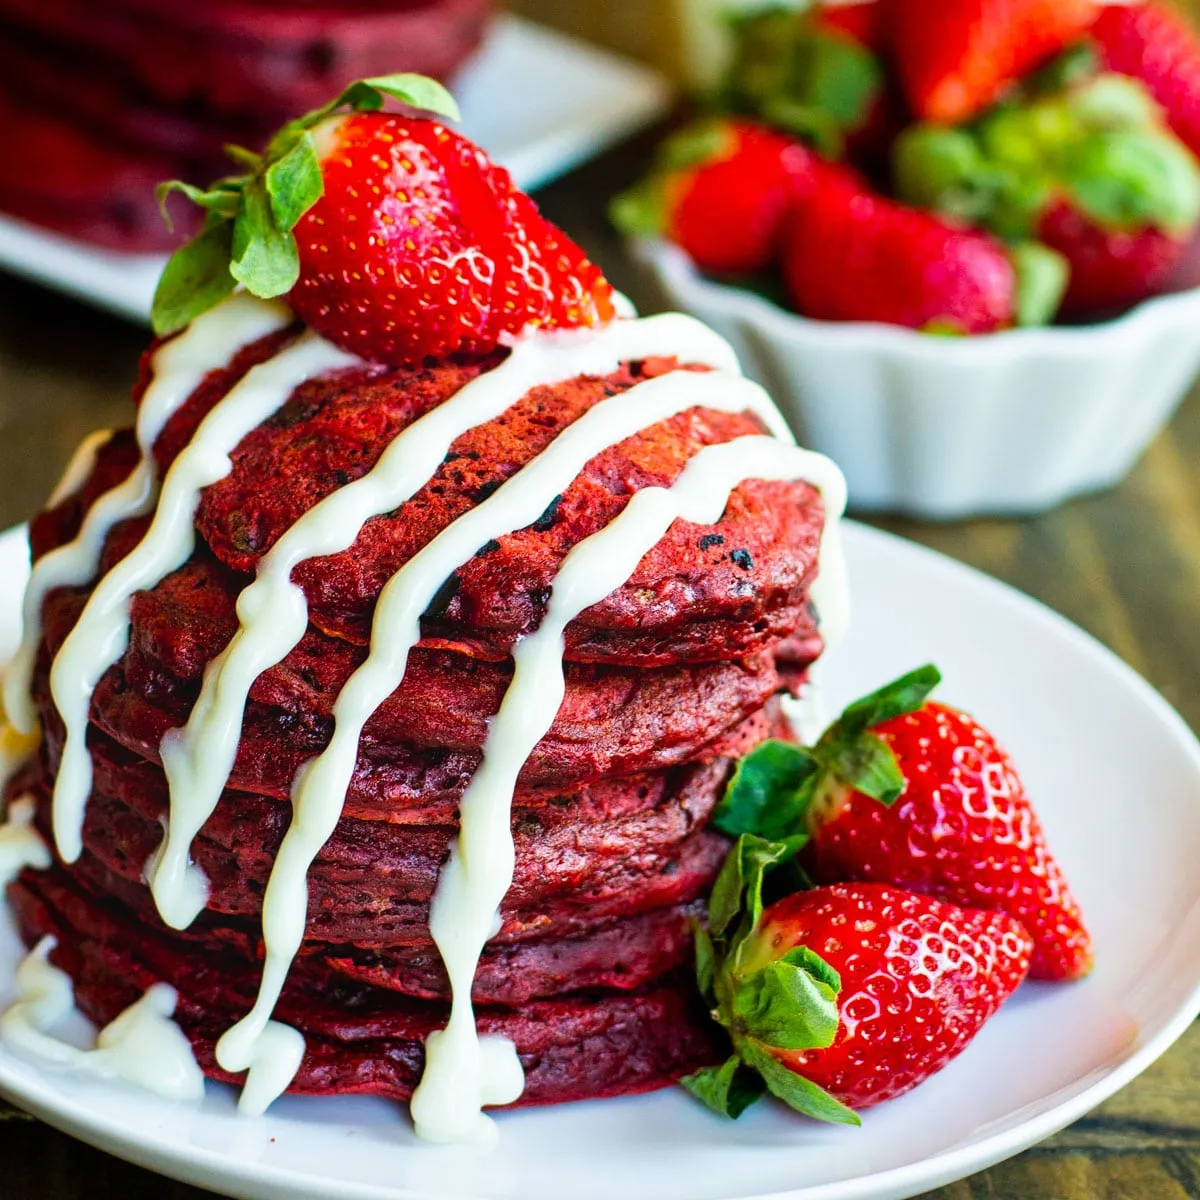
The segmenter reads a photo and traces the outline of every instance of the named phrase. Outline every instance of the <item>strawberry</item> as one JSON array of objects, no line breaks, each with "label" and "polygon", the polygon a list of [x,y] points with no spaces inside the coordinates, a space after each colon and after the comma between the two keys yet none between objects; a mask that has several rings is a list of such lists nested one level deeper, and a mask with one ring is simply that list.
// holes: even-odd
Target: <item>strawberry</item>
[{"label": "strawberry", "polygon": [[762,911],[763,873],[793,848],[747,836],[740,838],[715,885],[710,908],[711,934],[697,934],[697,965],[701,986],[731,1038],[734,1055],[721,1066],[702,1070],[682,1080],[689,1090],[715,1110],[735,1117],[767,1090],[809,1117],[857,1124],[855,1111],[898,1096],[930,1077],[958,1055],[1027,975],[1032,941],[1020,923],[1004,913],[967,909],[883,884],[844,883],[787,896]]},{"label": "strawberry", "polygon": [[887,5],[884,0],[851,0],[847,2],[821,4],[815,14],[817,24],[821,28],[846,34],[862,46],[878,55],[888,50],[888,38]]},{"label": "strawberry", "polygon": [[701,270],[715,274],[748,274],[766,269],[775,259],[796,186],[809,169],[811,154],[794,139],[747,121],[716,120],[689,127],[668,140],[660,150],[658,169],[649,179],[615,200],[611,211],[615,224],[630,236],[665,236],[682,247]]},{"label": "strawberry", "polygon": [[821,164],[791,217],[784,257],[784,278],[797,311],[812,317],[831,320],[875,321],[938,332],[981,333],[1047,320],[1057,304],[1056,288],[1021,291],[1031,273],[1017,271],[1025,265],[987,234],[960,228],[930,214],[910,208],[879,195],[857,174],[831,164]]},{"label": "strawberry", "polygon": [[1065,981],[1085,975],[1093,962],[1091,945],[1078,904],[1053,856],[1013,763],[991,734],[966,714],[926,699],[941,677],[935,668],[925,666],[850,706],[810,750],[772,743],[743,760],[713,821],[731,835],[749,832],[771,837],[802,832],[812,836],[802,859],[817,881],[859,880],[885,882],[968,907],[1004,911],[1024,924],[1034,939],[1033,977]]},{"label": "strawberry", "polygon": [[389,76],[355,83],[333,102],[283,127],[261,157],[235,148],[232,152],[248,173],[220,181],[207,191],[172,183],[207,211],[205,230],[170,260],[155,298],[154,325],[161,334],[180,327],[241,283],[257,296],[287,295],[297,315],[328,340],[367,359],[407,366],[455,354],[483,355],[529,326],[575,327],[613,317],[612,288],[579,248],[540,215],[534,205],[482,151],[432,118],[378,112],[387,96],[428,111],[455,117],[454,102],[440,85],[418,76]]},{"label": "strawberry", "polygon": [[896,142],[894,157],[896,189],[903,199],[951,218],[975,223],[1004,238],[1036,239],[1060,254],[1070,270],[1063,312],[1070,316],[1085,316],[1134,302],[1162,289],[1200,223],[1200,163],[1164,123],[1162,111],[1140,83],[1117,74],[1100,74],[1080,79],[1076,73],[1047,92],[1034,91],[981,117],[973,126],[952,129],[937,125],[915,125]]},{"label": "strawberry", "polygon": [[891,35],[898,73],[913,111],[921,118],[944,123],[964,122],[993,103],[1010,84],[1084,34],[1097,16],[1095,0],[892,0]]},{"label": "strawberry", "polygon": [[1156,228],[1109,230],[1063,200],[1049,206],[1038,225],[1039,240],[1063,255],[1070,265],[1070,280],[1062,304],[1063,315],[1081,317],[1094,316],[1116,311],[1166,290],[1192,241],[1186,236],[1174,236]]},{"label": "strawberry", "polygon": [[1171,10],[1151,0],[1142,3],[1105,5],[1091,31],[1107,69],[1139,79],[1163,109],[1170,127],[1195,155],[1200,156],[1200,39],[1188,24]]}]

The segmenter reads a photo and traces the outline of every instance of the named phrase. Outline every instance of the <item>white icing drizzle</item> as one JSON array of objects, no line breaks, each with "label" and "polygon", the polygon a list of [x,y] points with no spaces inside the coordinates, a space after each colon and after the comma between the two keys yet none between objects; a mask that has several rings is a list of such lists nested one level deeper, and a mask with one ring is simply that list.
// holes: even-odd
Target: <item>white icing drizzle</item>
[{"label": "white icing drizzle", "polygon": [[276,356],[252,368],[206,415],[189,444],[182,450],[165,475],[151,525],[137,546],[98,582],[51,666],[50,691],[66,732],[54,790],[53,829],[60,855],[71,863],[81,854],[84,811],[92,780],[92,766],[85,740],[92,694],[103,673],[124,654],[128,644],[130,605],[134,593],[154,586],[188,560],[195,547],[194,515],[203,489],[227,475],[232,465],[229,457],[241,440],[283,405],[297,386],[315,375],[356,364],[361,361],[308,332]]},{"label": "white icing drizzle", "polygon": [[293,816],[268,881],[263,903],[264,969],[257,1000],[250,1013],[222,1037],[217,1046],[217,1061],[228,1071],[266,1069],[266,1051],[258,1042],[276,1005],[304,934],[307,912],[307,872],[337,825],[356,762],[360,737],[367,720],[403,680],[410,650],[420,639],[419,619],[447,577],[488,541],[535,522],[551,500],[571,484],[589,460],[608,447],[687,408],[705,407],[722,411],[753,411],[789,445],[792,437],[768,396],[759,386],[735,374],[679,371],[648,380],[591,408],[543,451],[481,504],[458,518],[405,564],[382,589],[377,603],[368,658],[348,680],[333,706],[334,730],[329,746],[300,769],[292,787]]},{"label": "white icing drizzle", "polygon": [[44,1065],[108,1080],[118,1080],[172,1100],[198,1101],[204,1097],[204,1079],[187,1038],[172,1019],[178,998],[173,988],[159,983],[97,1034],[96,1049],[84,1050],[54,1037],[49,1030],[76,1011],[71,977],[48,962],[56,940],[47,936],[23,961],[16,973],[17,999],[0,1018],[0,1040],[16,1053]]},{"label": "white icing drizzle", "polygon": [[616,520],[569,551],[555,580],[547,613],[539,628],[514,647],[514,677],[490,728],[481,764],[460,802],[461,833],[440,876],[431,911],[430,927],[452,983],[452,1008],[448,1025],[426,1041],[426,1069],[411,1105],[418,1134],[436,1142],[480,1141],[494,1137],[493,1122],[479,1110],[485,1105],[510,1102],[520,1096],[521,1086],[512,1089],[515,1048],[502,1058],[493,1050],[483,1053],[476,1029],[470,990],[483,947],[500,925],[499,907],[512,882],[514,851],[511,833],[511,801],[522,766],[552,725],[565,694],[563,659],[565,629],[578,615],[624,584],[677,518],[704,526],[718,522],[735,487],[747,478],[808,480],[821,490],[826,510],[823,563],[838,553],[837,520],[845,506],[845,483],[831,461],[776,438],[756,436],[706,448],[694,456],[672,488],[646,488],[636,493]]},{"label": "white icing drizzle", "polygon": [[[183,333],[157,349],[151,364],[153,375],[139,405],[135,431],[142,458],[128,478],[98,498],[89,510],[75,539],[41,557],[33,566],[23,601],[23,639],[5,674],[3,700],[9,722],[21,733],[32,733],[38,722],[31,695],[32,676],[42,632],[41,617],[45,595],[59,586],[81,586],[96,576],[105,539],[113,527],[123,520],[144,515],[152,509],[158,497],[157,470],[152,447],[166,425],[208,373],[227,364],[240,349],[286,326],[292,320],[287,308],[238,293],[194,321]],[[77,491],[83,480],[75,481],[90,454],[85,440],[52,496],[51,504]]]},{"label": "white icing drizzle", "polygon": [[[515,344],[508,358],[406,428],[391,442],[370,472],[326,497],[302,516],[259,562],[255,580],[238,598],[239,629],[227,647],[206,669],[202,689],[184,728],[167,733],[160,749],[170,788],[171,808],[166,838],[146,871],[162,918],[177,929],[188,926],[205,907],[208,883],[189,858],[191,843],[214,811],[233,767],[246,703],[252,683],[261,673],[284,658],[301,640],[308,626],[308,605],[302,589],[291,581],[292,571],[305,560],[348,550],[369,518],[396,510],[432,478],[455,440],[468,431],[499,416],[535,388],[582,374],[608,375],[623,362],[672,353],[687,361],[737,374],[737,363],[727,343],[702,323],[681,314],[666,314],[641,321],[617,321],[602,329],[527,336]],[[782,433],[783,425],[772,407],[759,403],[758,408]]]},{"label": "white icing drizzle", "polygon": [[0,828],[0,892],[26,867],[44,870],[51,866],[51,854],[49,848],[33,825],[35,813],[35,802],[31,797],[19,797],[8,804],[6,821]]}]

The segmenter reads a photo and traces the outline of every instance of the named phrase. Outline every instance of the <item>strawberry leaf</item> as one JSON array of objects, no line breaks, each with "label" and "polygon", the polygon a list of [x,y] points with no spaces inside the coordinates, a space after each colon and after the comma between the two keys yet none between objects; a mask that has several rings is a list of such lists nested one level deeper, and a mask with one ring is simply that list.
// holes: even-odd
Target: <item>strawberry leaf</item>
[{"label": "strawberry leaf", "polygon": [[299,257],[294,237],[277,226],[264,181],[255,178],[244,191],[242,206],[234,223],[229,270],[233,277],[257,297],[270,298],[285,294],[295,283],[299,273]]},{"label": "strawberry leaf", "polygon": [[372,77],[351,84],[334,103],[334,107],[346,106],[356,110],[379,109],[383,104],[383,97],[390,97],[411,108],[445,117],[456,122],[461,120],[460,110],[452,94],[439,82],[427,76],[413,73],[396,73],[387,75]]},{"label": "strawberry leaf", "polygon": [[714,980],[717,967],[717,957],[712,938],[706,929],[698,921],[694,921],[693,925],[695,960],[697,981],[701,992],[706,998],[712,997]]},{"label": "strawberry leaf", "polygon": [[761,1075],[745,1066],[735,1054],[719,1067],[705,1068],[681,1079],[682,1086],[717,1113],[735,1119],[766,1092],[766,1088]]},{"label": "strawberry leaf", "polygon": [[230,271],[232,223],[227,220],[218,219],[210,222],[198,236],[180,248],[170,257],[158,282],[151,308],[152,327],[157,335],[164,336],[182,329],[194,318],[217,304],[232,292],[236,282]]},{"label": "strawberry leaf", "polygon": [[737,985],[733,993],[731,1005],[736,1036],[746,1035],[766,1045],[791,1050],[826,1048],[834,1042],[840,1023],[837,998],[840,986],[830,987],[828,970],[813,974],[808,969],[809,960],[819,957],[809,950],[801,965],[786,958],[771,962]]},{"label": "strawberry leaf", "polygon": [[781,961],[803,969],[835,994],[840,993],[842,984],[840,974],[826,960],[806,946],[797,946],[782,957]]},{"label": "strawberry leaf", "polygon": [[1038,242],[1021,242],[1009,247],[1009,257],[1015,270],[1017,285],[1016,304],[1018,325],[1024,327],[1045,325],[1051,322],[1059,309],[1069,281],[1070,265],[1062,254]]},{"label": "strawberry leaf", "polygon": [[749,932],[757,924],[762,912],[762,880],[770,868],[795,856],[808,840],[806,836],[797,836],[772,843],[749,833],[741,837],[728,855],[714,884],[709,903],[710,928],[714,939],[719,942],[724,940],[734,922],[741,916],[739,931]]},{"label": "strawberry leaf", "polygon": [[323,193],[324,186],[318,158],[311,134],[306,131],[285,155],[270,165],[265,173],[265,183],[275,227],[283,233],[290,232],[303,215],[313,206]]},{"label": "strawberry leaf", "polygon": [[802,829],[809,792],[807,788],[820,772],[820,763],[808,752],[795,744],[776,740],[770,740],[762,743],[741,759],[710,822],[714,827],[735,838],[749,832],[772,842],[793,835]]},{"label": "strawberry leaf", "polygon": [[[901,795],[906,782],[891,747],[869,729],[889,720],[919,710],[942,678],[934,665],[926,665],[899,678],[847,707],[836,722],[825,731],[811,753],[834,779],[889,806]],[[816,794],[829,791],[829,782],[826,778],[814,785],[814,803],[820,805],[827,797]]]},{"label": "strawberry leaf", "polygon": [[870,728],[900,716],[917,711],[924,705],[929,696],[941,681],[941,674],[935,665],[927,664],[896,679],[848,706],[843,712],[836,725],[841,737],[852,738]]},{"label": "strawberry leaf", "polygon": [[172,193],[179,192],[206,211],[224,217],[235,218],[241,202],[241,181],[237,179],[229,179],[216,182],[210,189],[203,189],[179,180],[166,181],[156,186],[155,196],[168,227],[174,228],[167,206],[167,200]]},{"label": "strawberry leaf", "polygon": [[1085,213],[1106,229],[1134,231],[1150,226],[1183,236],[1200,223],[1200,166],[1183,144],[1164,132],[1132,129],[1119,129],[1092,136],[1080,145],[1067,168],[1067,185],[1072,199]]},{"label": "strawberry leaf", "polygon": [[677,171],[727,158],[733,154],[737,147],[737,136],[728,121],[712,119],[694,122],[668,137],[659,148],[656,155],[657,164],[663,171]]},{"label": "strawberry leaf", "polygon": [[846,134],[864,126],[883,87],[883,71],[877,59],[854,39],[839,32],[818,28],[808,15],[776,7],[732,19],[736,53],[716,100],[719,109],[755,117],[813,142],[827,154],[839,153]]},{"label": "strawberry leaf", "polygon": [[745,1062],[759,1072],[768,1090],[779,1099],[802,1114],[821,1121],[858,1126],[862,1122],[856,1113],[817,1085],[790,1070],[779,1062],[768,1049],[748,1040],[740,1049]]},{"label": "strawberry leaf", "polygon": [[665,179],[658,175],[651,175],[613,198],[609,206],[609,217],[618,231],[628,237],[656,237],[666,232],[666,210]]}]

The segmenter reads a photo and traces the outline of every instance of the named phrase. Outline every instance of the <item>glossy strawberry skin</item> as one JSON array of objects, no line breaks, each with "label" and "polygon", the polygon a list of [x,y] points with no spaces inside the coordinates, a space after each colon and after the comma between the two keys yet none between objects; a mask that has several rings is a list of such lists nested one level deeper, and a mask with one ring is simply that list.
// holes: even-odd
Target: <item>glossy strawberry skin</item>
[{"label": "glossy strawberry skin", "polygon": [[370,360],[410,366],[454,354],[481,355],[495,348],[504,334],[518,334],[525,326],[570,327],[595,323],[612,317],[611,288],[578,247],[540,215],[531,201],[513,186],[510,177],[479,149],[436,121],[381,113],[358,113],[338,118],[317,135],[325,193],[295,226],[301,275],[289,298],[298,316],[331,341]]},{"label": "glossy strawberry skin", "polygon": [[888,46],[887,0],[865,0],[865,2],[848,4],[822,5],[817,11],[817,21],[821,27],[847,34],[864,47],[878,54],[885,52]]},{"label": "glossy strawberry skin", "polygon": [[1133,231],[1106,230],[1070,204],[1061,201],[1051,206],[1039,221],[1038,240],[1064,255],[1070,264],[1070,279],[1060,312],[1067,318],[1082,318],[1120,310],[1166,290],[1191,241],[1151,227]]},{"label": "glossy strawberry skin", "polygon": [[851,1108],[862,1109],[903,1094],[939,1070],[960,1053],[1028,973],[1032,941],[1020,923],[1003,913],[971,910],[881,884],[844,883],[790,896],[767,908],[747,950],[753,963],[776,959],[797,946],[808,946],[841,975],[838,1005],[841,1022],[834,1044],[824,1049],[801,1051],[773,1050],[775,1057],[792,1071],[819,1085]]},{"label": "glossy strawberry skin", "polygon": [[920,118],[952,124],[965,121],[991,104],[1011,83],[1085,33],[1096,17],[1095,0],[892,0],[891,34],[898,72],[913,110]]},{"label": "glossy strawberry skin", "polygon": [[1104,6],[1090,34],[1100,47],[1105,66],[1109,69],[1141,80],[1165,111],[1169,125],[1193,153],[1200,157],[1200,39],[1181,17],[1153,0],[1142,3]]},{"label": "glossy strawberry skin", "polygon": [[783,230],[798,183],[810,169],[811,152],[793,139],[748,122],[730,122],[727,134],[728,148],[719,157],[673,174],[666,182],[666,236],[684,249],[701,270],[715,274],[748,274],[767,269],[777,256]]},{"label": "glossy strawberry skin", "polygon": [[1014,270],[1001,245],[986,234],[958,228],[930,214],[900,204],[873,192],[858,174],[824,162],[815,167],[810,184],[795,207],[789,225],[784,260],[785,281],[799,313],[820,319],[881,322],[919,329],[942,326],[966,334],[986,333],[1011,326],[1016,319],[1016,282]]},{"label": "glossy strawberry skin", "polygon": [[1003,911],[1022,922],[1034,939],[1033,978],[1070,981],[1087,973],[1092,963],[1091,943],[1078,905],[1048,848],[1039,822],[1010,758],[976,721],[951,707],[931,702],[918,711],[878,725],[872,730],[892,748],[906,782],[903,793],[891,808],[845,787],[815,817],[806,863],[818,881],[853,880],[883,881],[968,907]]}]

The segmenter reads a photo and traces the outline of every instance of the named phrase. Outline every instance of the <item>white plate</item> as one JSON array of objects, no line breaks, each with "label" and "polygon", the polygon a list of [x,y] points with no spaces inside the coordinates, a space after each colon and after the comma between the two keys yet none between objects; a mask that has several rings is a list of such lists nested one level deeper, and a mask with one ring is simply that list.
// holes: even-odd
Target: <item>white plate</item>
[{"label": "white plate", "polygon": [[[463,113],[462,130],[510,170],[519,185],[528,190],[542,185],[662,114],[672,94],[664,77],[633,61],[510,15],[499,16],[479,53],[460,74],[453,88]],[[129,255],[100,249],[0,214],[0,267],[136,320],[145,320],[164,259],[158,255]]]},{"label": "white plate", "polygon": [[[141,1164],[204,1187],[253,1200],[562,1200],[746,1200],[897,1200],[949,1182],[1022,1150],[1078,1117],[1129,1081],[1182,1033],[1200,1007],[1200,747],[1175,712],[1128,668],[1078,629],[1011,589],[909,543],[852,524],[847,544],[857,611],[851,639],[830,661],[831,702],[837,705],[930,658],[943,666],[945,697],[973,710],[1009,744],[1034,795],[1053,844],[1080,896],[1095,936],[1098,965],[1092,978],[1076,986],[1025,986],[951,1067],[909,1095],[866,1114],[862,1130],[816,1126],[770,1104],[759,1105],[736,1123],[718,1120],[677,1088],[640,1098],[500,1114],[502,1144],[491,1152],[416,1144],[400,1105],[364,1099],[286,1099],[261,1120],[239,1120],[230,1089],[210,1084],[202,1107],[177,1106],[116,1088],[41,1072],[0,1051],[0,1092],[65,1131]],[[0,541],[0,574],[9,633],[20,586],[22,542],[12,535]],[[0,932],[0,1003],[10,989],[17,942],[6,925]]]}]

